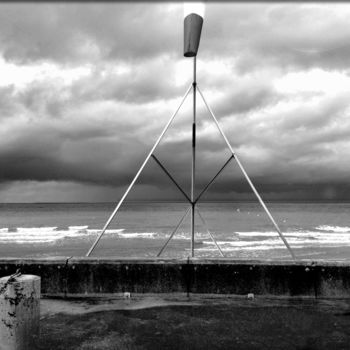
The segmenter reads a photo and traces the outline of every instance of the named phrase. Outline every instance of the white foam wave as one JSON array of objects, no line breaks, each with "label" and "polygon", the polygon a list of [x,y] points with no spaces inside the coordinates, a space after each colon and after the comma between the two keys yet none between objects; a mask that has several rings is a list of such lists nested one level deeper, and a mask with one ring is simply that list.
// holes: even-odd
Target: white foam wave
[{"label": "white foam wave", "polygon": [[[45,243],[52,243],[56,242],[60,240],[98,234],[102,230],[88,230],[88,226],[70,226],[65,230],[59,230],[54,226],[50,227],[19,227],[14,230],[10,230],[7,228],[0,228],[0,243],[15,243],[22,244]],[[117,234],[121,233],[124,229],[120,229],[116,230],[106,230],[105,234]]]},{"label": "white foam wave", "polygon": [[[303,231],[283,232],[283,235],[286,237],[301,239],[303,238],[308,239],[306,238],[313,239],[325,239],[330,236],[333,239],[346,239],[350,238],[350,232],[343,231],[339,230],[339,231],[326,232],[314,231]],[[236,232],[237,235],[242,238],[247,237],[254,237],[258,238],[271,237],[278,237],[278,233],[275,231],[265,232],[252,231],[248,232]]]},{"label": "white foam wave", "polygon": [[[101,229],[91,229],[86,225],[70,226],[66,229],[59,229],[55,226],[41,227],[19,227],[16,229],[0,228],[0,243],[54,243],[66,239],[71,239],[88,236],[97,236],[101,231]],[[350,227],[344,226],[335,226],[321,225],[312,230],[289,231],[283,233],[290,245],[297,248],[308,247],[327,247],[350,246]],[[230,250],[235,250],[239,249],[248,250],[260,250],[284,248],[284,245],[277,232],[273,231],[261,232],[263,231],[247,231],[249,232],[238,231],[226,236],[220,235],[216,235],[218,242],[223,249]],[[145,232],[125,232],[125,229],[107,229],[104,234],[109,235],[122,239],[165,239],[169,237],[170,233]],[[196,232],[195,235],[196,240],[200,240],[203,245],[202,249],[208,249],[215,248],[209,236],[206,232]],[[172,238],[176,240],[188,240],[192,238],[188,232],[179,232]]]},{"label": "white foam wave", "polygon": [[69,226],[68,229],[70,231],[85,231],[85,233],[88,228],[88,226]]},{"label": "white foam wave", "polygon": [[18,232],[24,232],[28,233],[33,232],[48,232],[55,231],[57,228],[57,226],[53,226],[51,227],[19,227],[15,230]]},{"label": "white foam wave", "polygon": [[[244,232],[236,231],[238,232],[234,232],[240,237],[258,237],[256,238],[265,237],[274,237],[278,236],[278,235],[277,231],[270,231],[266,232],[262,231],[254,231]],[[325,235],[324,234],[317,231],[295,231],[293,232],[283,232],[283,235],[287,237],[313,237],[321,235]]]},{"label": "white foam wave", "polygon": [[350,233],[350,227],[346,226],[338,226],[324,225],[321,225],[316,227],[317,231],[318,230],[329,232],[344,233]]},{"label": "white foam wave", "polygon": [[[190,240],[191,238],[191,234],[188,232],[180,232],[173,236],[173,239],[182,240]],[[195,232],[195,235],[196,239],[204,239],[208,238],[209,235],[207,233]]]},{"label": "white foam wave", "polygon": [[[117,235],[124,231],[124,229],[107,229],[105,232],[106,235]],[[101,233],[102,230],[100,229],[90,229],[86,230],[86,232],[88,235],[95,235]]]},{"label": "white foam wave", "polygon": [[65,238],[69,238],[81,236],[81,233],[76,232],[67,230],[61,231],[47,231],[39,230],[41,231],[29,230],[25,231],[23,227],[20,231],[14,232],[0,232],[0,243],[51,243]]},{"label": "white foam wave", "polygon": [[[217,242],[223,250],[231,251],[238,250],[267,250],[285,248],[285,245],[276,232],[237,232],[239,235],[237,240],[220,240]],[[324,232],[310,231],[301,232],[297,231],[298,232],[287,232],[283,234],[292,248],[310,248],[314,247],[321,248],[331,247],[350,246],[350,233],[332,233],[328,234]],[[210,250],[214,249],[214,243],[211,241],[204,241],[203,243],[210,246],[210,248],[203,247],[202,250],[208,249]],[[246,240],[247,237],[256,237],[257,239]]]},{"label": "white foam wave", "polygon": [[136,232],[132,233],[119,233],[118,236],[124,238],[152,238],[157,236],[158,234],[155,232]]},{"label": "white foam wave", "polygon": [[[57,226],[47,227],[19,227],[16,229],[10,230],[7,228],[0,228],[0,243],[17,243],[22,244],[29,243],[27,244],[36,243],[53,243],[65,239],[81,237],[85,236],[98,235],[101,231],[101,229],[88,229],[88,225],[80,226],[69,226],[68,229],[58,230]],[[158,234],[155,232],[130,232],[124,233],[125,229],[109,229],[105,231],[105,235],[113,235],[123,239],[148,238],[155,238]]]}]

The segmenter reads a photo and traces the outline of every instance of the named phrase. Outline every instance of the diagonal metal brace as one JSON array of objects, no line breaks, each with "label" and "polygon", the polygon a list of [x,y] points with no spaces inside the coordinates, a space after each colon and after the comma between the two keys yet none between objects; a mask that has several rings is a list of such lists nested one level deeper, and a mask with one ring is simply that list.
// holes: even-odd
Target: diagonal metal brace
[{"label": "diagonal metal brace", "polygon": [[208,189],[215,180],[228,164],[234,157],[234,155],[231,155],[231,156],[225,163],[215,176],[212,179],[205,187],[195,200],[194,203],[197,203],[201,197]]},{"label": "diagonal metal brace", "polygon": [[122,204],[141,173],[143,170],[149,159],[155,150],[158,145],[171,124],[187,97],[189,93],[192,89],[192,85],[191,84],[182,99],[180,104],[169,120],[155,143],[144,161],[125,192],[107,221],[104,226],[102,230],[86,254],[87,257],[89,257],[104,234],[106,230],[117,213]]},{"label": "diagonal metal brace", "polygon": [[289,244],[269,211],[264,202],[257,191],[254,185],[250,179],[243,166],[239,160],[225,134],[221,128],[218,121],[209,105],[208,104],[198,86],[197,85],[197,89],[201,96],[203,101],[212,117],[218,129],[225,141],[229,149],[237,162],[237,163],[253,192],[257,198],[276,230],[294,260],[296,259],[295,255]]},{"label": "diagonal metal brace", "polygon": [[200,213],[200,212],[197,207],[197,209],[196,210],[201,220],[209,235],[213,241],[215,245],[219,251],[222,257],[226,257],[225,256],[217,242],[213,235],[211,233],[207,225],[205,220]]},{"label": "diagonal metal brace", "polygon": [[155,155],[152,154],[152,157],[160,167],[171,180],[174,184],[185,197],[188,201],[190,203],[192,203],[191,200],[185,192],[176,181],[173,177],[162,164]]},{"label": "diagonal metal brace", "polygon": [[157,257],[159,257],[167,246],[170,241],[175,234],[178,230],[182,223],[186,217],[191,208],[192,207],[188,207],[188,208],[183,216],[172,233],[169,237],[164,245],[157,255]]}]

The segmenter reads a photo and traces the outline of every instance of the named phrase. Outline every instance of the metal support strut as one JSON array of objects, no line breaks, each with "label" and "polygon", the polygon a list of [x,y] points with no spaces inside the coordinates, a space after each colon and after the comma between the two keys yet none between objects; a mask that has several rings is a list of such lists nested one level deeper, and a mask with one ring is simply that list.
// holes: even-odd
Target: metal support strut
[{"label": "metal support strut", "polygon": [[202,191],[198,196],[195,201],[196,204],[202,196],[208,189],[215,180],[219,175],[225,168],[234,157],[232,154],[231,156],[225,163],[222,167],[212,179],[205,187]]},{"label": "metal support strut", "polygon": [[192,207],[188,207],[187,211],[185,213],[172,233],[169,237],[164,245],[157,255],[157,257],[159,257],[167,246],[170,241],[175,234],[178,230],[182,223],[186,217],[191,208]]},{"label": "metal support strut", "polygon": [[121,199],[107,221],[101,232],[85,256],[89,257],[92,252],[105,232],[111,222],[121,206],[128,194],[131,189],[141,173],[146,164],[163,137],[172,122],[180,109],[189,93],[192,88],[191,84],[182,99],[180,104],[164,128],[162,132],[152,148],[132,181]]},{"label": "metal support strut", "polygon": [[[194,257],[195,213],[196,210],[203,224],[221,255],[224,257],[224,254],[209,230],[204,219],[196,207],[198,201],[224,169],[230,161],[234,158],[252,190],[287,248],[295,261],[295,255],[274,219],[260,196],[230,144],[226,136],[220,126],[214,114],[204,97],[196,82],[196,57],[194,57],[193,76],[193,82],[189,87],[182,99],[180,104],[164,128],[162,132],[152,148],[132,181],[104,226],[101,232],[85,256],[89,256],[96,246],[117,213],[119,209],[150,158],[151,156],[171,180],[184,196],[190,205],[172,233],[169,237],[164,245],[157,255],[158,258],[167,246],[170,241],[176,233],[191,209],[191,257]],[[153,153],[183,104],[191,89],[193,89],[193,113],[192,136],[192,156],[191,179],[191,196],[189,197]],[[225,141],[231,153],[231,157],[226,162],[218,172],[195,199],[195,175],[196,141],[196,93],[197,89],[201,96],[218,129]]]},{"label": "metal support strut", "polygon": [[237,163],[248,183],[267,215],[274,226],[277,232],[295,261],[295,255],[281,231],[265,204],[254,186],[245,170],[231,146],[229,142],[219,124],[213,112],[210,107],[207,103],[199,87],[197,87],[198,91],[202,98],[202,99],[211,115],[218,129],[225,141],[231,153],[234,157]]},{"label": "metal support strut", "polygon": [[207,232],[208,233],[210,237],[213,241],[216,247],[219,251],[222,257],[226,257],[225,256],[222,251],[220,247],[215,239],[211,233],[206,223],[206,222],[200,213],[200,212],[197,207],[197,209],[196,210],[202,222],[204,227],[206,228]]},{"label": "metal support strut", "polygon": [[173,177],[168,171],[162,164],[155,155],[152,155],[152,157],[165,173],[171,180],[174,184],[184,196],[188,201],[189,202],[191,203],[191,200],[185,192],[176,181]]}]

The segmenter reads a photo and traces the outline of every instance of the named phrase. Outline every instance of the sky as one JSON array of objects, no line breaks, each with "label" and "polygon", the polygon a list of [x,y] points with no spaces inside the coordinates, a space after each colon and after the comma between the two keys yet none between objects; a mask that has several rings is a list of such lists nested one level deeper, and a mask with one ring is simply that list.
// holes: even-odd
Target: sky
[{"label": "sky", "polygon": [[[0,202],[71,202],[118,201],[128,186],[192,81],[193,59],[183,57],[183,2],[161,3],[66,3],[0,3]],[[350,200],[350,3],[261,3],[207,2],[205,16],[197,62],[197,82],[232,146],[262,197],[267,200]],[[190,94],[171,127],[154,153],[185,190],[190,192],[192,99]],[[198,108],[197,115],[196,194],[200,191],[230,156],[229,152],[201,99],[197,96]],[[129,200],[183,200],[182,196],[151,158],[130,194]],[[207,200],[250,200],[254,198],[236,163],[232,161],[203,198]]]}]

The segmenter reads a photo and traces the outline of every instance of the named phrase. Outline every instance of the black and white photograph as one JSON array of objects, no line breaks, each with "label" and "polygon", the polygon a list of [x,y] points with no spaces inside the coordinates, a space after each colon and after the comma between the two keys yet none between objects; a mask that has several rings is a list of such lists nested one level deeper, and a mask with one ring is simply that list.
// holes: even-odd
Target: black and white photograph
[{"label": "black and white photograph", "polygon": [[276,1],[85,1],[0,1],[0,350],[153,350],[157,349],[314,350],[350,350],[350,2]]}]

